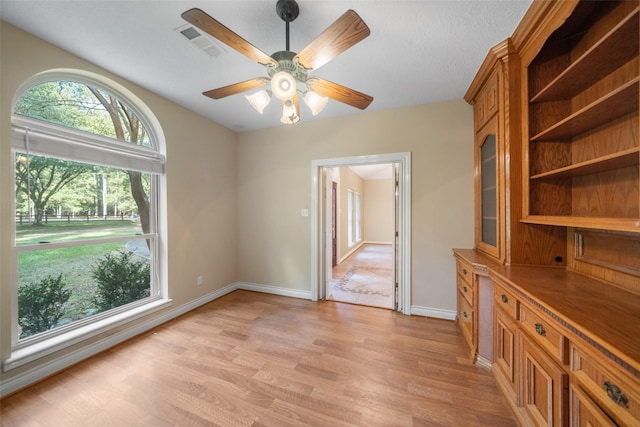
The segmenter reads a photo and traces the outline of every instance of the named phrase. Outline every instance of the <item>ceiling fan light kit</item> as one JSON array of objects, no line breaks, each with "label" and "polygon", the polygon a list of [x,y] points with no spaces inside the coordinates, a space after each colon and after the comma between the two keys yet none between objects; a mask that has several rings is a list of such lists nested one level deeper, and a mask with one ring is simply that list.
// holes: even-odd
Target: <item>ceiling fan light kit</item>
[{"label": "ceiling fan light kit", "polygon": [[326,106],[328,102],[328,98],[320,95],[310,90],[305,93],[304,101],[311,111],[313,116],[318,115]]},{"label": "ceiling fan light kit", "polygon": [[259,114],[263,114],[264,108],[269,104],[271,99],[271,95],[265,90],[261,90],[250,95],[245,95],[245,97],[251,105]]},{"label": "ceiling fan light kit", "polygon": [[303,94],[303,100],[314,116],[318,114],[326,107],[329,98],[363,110],[374,100],[371,96],[317,77],[308,77],[307,72],[318,68],[368,36],[371,31],[354,10],[348,10],[299,53],[291,52],[289,48],[289,23],[296,19],[299,13],[299,9],[296,0],[277,0],[276,13],[286,24],[286,50],[277,52],[269,56],[201,10],[196,8],[185,11],[181,16],[188,22],[251,59],[265,66],[270,79],[261,77],[207,91],[202,94],[216,100],[224,97],[259,88],[270,82],[270,91],[262,89],[245,97],[255,110],[262,114],[271,99],[271,94],[281,100],[283,111],[281,122],[287,124],[294,124],[300,120],[298,96]]},{"label": "ceiling fan light kit", "polygon": [[281,122],[285,124],[293,124],[297,123],[300,119],[297,103],[293,102],[293,98],[283,102],[283,113],[281,118]]},{"label": "ceiling fan light kit", "polygon": [[272,76],[271,81],[271,88],[274,95],[278,98],[285,101],[291,99],[297,92],[297,84],[295,79],[292,75],[285,71],[280,71]]}]

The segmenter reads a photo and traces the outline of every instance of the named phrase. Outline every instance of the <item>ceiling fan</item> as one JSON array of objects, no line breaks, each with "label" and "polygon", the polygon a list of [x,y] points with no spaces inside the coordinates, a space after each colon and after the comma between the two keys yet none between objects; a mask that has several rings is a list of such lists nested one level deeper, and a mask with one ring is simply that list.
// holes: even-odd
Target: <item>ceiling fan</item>
[{"label": "ceiling fan", "polygon": [[282,123],[291,124],[299,122],[299,94],[303,95],[305,104],[311,109],[313,115],[317,115],[326,105],[329,98],[363,110],[373,101],[373,97],[330,81],[313,76],[308,76],[308,72],[318,68],[370,35],[370,30],[366,24],[354,10],[348,10],[301,51],[296,53],[289,50],[289,23],[295,20],[300,12],[296,0],[278,0],[276,6],[277,15],[286,23],[286,50],[276,52],[269,56],[197,7],[186,11],[181,16],[188,22],[251,59],[265,66],[269,77],[259,77],[204,92],[203,95],[217,99],[260,88],[270,83],[270,90],[262,90],[246,97],[255,109],[261,114],[271,99],[271,93],[280,100],[283,107]]}]

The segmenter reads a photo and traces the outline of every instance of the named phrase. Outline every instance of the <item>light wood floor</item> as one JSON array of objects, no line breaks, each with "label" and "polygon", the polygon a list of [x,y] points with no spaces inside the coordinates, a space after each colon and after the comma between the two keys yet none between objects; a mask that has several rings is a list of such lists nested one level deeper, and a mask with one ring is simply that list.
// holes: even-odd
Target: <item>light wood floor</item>
[{"label": "light wood floor", "polygon": [[454,322],[399,314],[394,311],[333,302],[315,302],[245,291],[235,291],[190,313],[77,365],[59,374],[1,401],[0,424],[4,426],[280,426],[307,425],[330,426],[515,426],[515,422],[490,373],[469,363],[467,349]]}]

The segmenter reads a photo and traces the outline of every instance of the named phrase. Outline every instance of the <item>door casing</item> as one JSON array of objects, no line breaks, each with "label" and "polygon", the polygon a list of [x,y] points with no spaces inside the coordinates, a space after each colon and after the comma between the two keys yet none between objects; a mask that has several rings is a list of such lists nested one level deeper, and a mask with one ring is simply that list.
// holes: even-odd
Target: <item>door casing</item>
[{"label": "door casing", "polygon": [[324,183],[322,169],[344,166],[389,163],[397,163],[399,171],[398,236],[397,278],[398,282],[398,311],[408,315],[411,311],[411,152],[394,153],[313,160],[311,166],[311,204],[310,215],[311,237],[311,282],[312,300],[316,302],[323,293],[321,288],[326,278],[324,272],[325,267],[324,262],[326,251],[325,245],[326,225],[323,213],[325,203],[320,199],[324,197],[322,190]]}]

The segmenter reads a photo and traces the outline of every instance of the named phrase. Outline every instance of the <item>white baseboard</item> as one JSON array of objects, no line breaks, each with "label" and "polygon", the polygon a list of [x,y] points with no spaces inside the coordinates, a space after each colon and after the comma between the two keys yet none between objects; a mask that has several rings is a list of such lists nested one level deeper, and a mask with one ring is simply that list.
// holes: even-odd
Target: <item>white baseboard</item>
[{"label": "white baseboard", "polygon": [[416,315],[447,320],[456,320],[456,311],[439,309],[435,308],[416,306],[411,306],[411,315]]},{"label": "white baseboard", "polygon": [[381,245],[392,245],[392,242],[374,241],[365,241],[364,244]]},{"label": "white baseboard", "polygon": [[312,294],[310,290],[298,290],[289,288],[266,285],[244,282],[236,282],[236,289],[247,290],[284,296],[312,300]]}]

